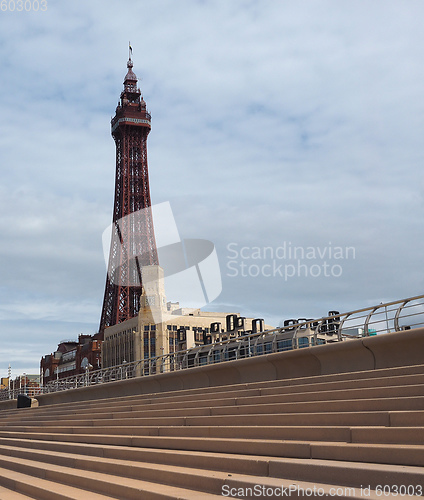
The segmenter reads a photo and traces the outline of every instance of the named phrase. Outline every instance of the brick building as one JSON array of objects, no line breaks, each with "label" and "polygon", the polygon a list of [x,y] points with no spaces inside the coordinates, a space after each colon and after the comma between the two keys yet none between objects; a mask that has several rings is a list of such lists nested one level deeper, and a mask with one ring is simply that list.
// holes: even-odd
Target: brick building
[{"label": "brick building", "polygon": [[77,341],[63,341],[59,343],[56,351],[42,358],[40,364],[40,372],[42,376],[44,384],[57,379],[79,374],[85,373],[87,367],[95,370],[101,368],[101,341],[95,336],[80,334]]}]

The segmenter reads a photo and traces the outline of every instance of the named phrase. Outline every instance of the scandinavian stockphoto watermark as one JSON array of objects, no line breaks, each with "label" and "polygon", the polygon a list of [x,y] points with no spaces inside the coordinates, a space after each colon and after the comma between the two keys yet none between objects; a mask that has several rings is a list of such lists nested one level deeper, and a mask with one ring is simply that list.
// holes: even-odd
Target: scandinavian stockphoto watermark
[{"label": "scandinavian stockphoto watermark", "polygon": [[241,246],[234,242],[227,244],[227,257],[226,268],[228,277],[248,277],[252,278],[263,277],[281,278],[287,281],[293,278],[339,278],[343,273],[343,263],[356,258],[356,251],[354,247],[333,245],[330,241],[326,246],[301,246],[285,241],[280,245],[275,247],[269,246]]},{"label": "scandinavian stockphoto watermark", "polygon": [[[190,308],[201,308],[216,299],[222,291],[221,273],[215,246],[211,241],[200,239],[181,239],[169,201],[131,213],[107,227],[102,236],[104,256],[110,281],[116,285],[134,287],[143,285],[148,296],[148,290],[165,290],[167,298],[178,301]],[[158,259],[164,275],[149,272],[149,253],[152,247],[157,249]],[[163,307],[152,307],[151,309],[155,322],[159,323],[165,320]],[[153,227],[154,227],[154,236],[152,241]]]}]

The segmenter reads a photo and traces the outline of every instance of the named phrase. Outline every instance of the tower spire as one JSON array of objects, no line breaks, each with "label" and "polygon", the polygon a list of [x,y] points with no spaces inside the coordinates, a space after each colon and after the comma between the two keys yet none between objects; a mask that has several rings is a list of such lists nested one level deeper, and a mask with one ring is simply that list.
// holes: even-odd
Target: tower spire
[{"label": "tower spire", "polygon": [[115,195],[113,214],[113,227],[107,278],[99,333],[102,337],[105,328],[122,322],[137,315],[140,308],[140,300],[143,290],[141,268],[145,266],[158,265],[158,258],[152,219],[147,159],[147,137],[151,128],[151,117],[146,108],[146,104],[137,85],[137,77],[132,70],[133,64],[131,57],[132,49],[129,44],[129,59],[127,63],[128,70],[124,82],[124,86],[116,112],[111,122],[111,132],[116,144],[116,162]]}]

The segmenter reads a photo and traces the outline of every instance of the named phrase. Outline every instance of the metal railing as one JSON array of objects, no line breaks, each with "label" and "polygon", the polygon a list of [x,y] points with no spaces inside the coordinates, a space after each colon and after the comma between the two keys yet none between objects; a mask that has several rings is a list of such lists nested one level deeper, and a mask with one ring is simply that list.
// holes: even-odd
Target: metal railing
[{"label": "metal railing", "polygon": [[44,389],[41,387],[23,387],[19,388],[19,387],[14,388],[13,384],[9,391],[8,388],[0,390],[0,401],[12,399],[17,399],[18,394],[26,394],[32,398],[36,398],[40,394],[44,392]]},{"label": "metal railing", "polygon": [[[261,355],[353,339],[417,328],[424,327],[424,294],[414,297],[381,304],[345,313],[338,313],[322,318],[302,321],[272,330],[253,334],[238,331],[219,333],[219,341],[205,345],[201,345],[185,350],[161,356],[126,363],[81,374],[55,380],[38,389],[34,388],[30,395],[35,397],[39,394],[79,388],[116,381],[174,371]],[[0,399],[16,398],[17,392],[6,390],[0,391]]]}]

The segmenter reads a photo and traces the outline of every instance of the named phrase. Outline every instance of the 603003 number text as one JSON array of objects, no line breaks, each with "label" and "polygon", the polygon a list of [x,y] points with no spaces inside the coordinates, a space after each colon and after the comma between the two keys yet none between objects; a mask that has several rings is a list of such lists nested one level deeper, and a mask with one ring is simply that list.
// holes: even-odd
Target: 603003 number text
[{"label": "603003 number text", "polygon": [[25,12],[35,11],[33,12],[42,11],[47,11],[47,0],[0,0],[0,10],[4,12],[6,11],[13,12]]}]

